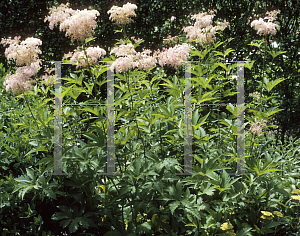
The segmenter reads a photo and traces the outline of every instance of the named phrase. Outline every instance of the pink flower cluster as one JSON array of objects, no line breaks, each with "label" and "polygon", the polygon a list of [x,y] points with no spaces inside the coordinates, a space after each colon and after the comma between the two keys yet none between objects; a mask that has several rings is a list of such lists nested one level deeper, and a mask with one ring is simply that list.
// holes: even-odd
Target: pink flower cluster
[{"label": "pink flower cluster", "polygon": [[192,16],[191,18],[196,20],[194,26],[190,26],[182,28],[187,35],[187,41],[189,42],[196,41],[200,44],[198,45],[203,45],[206,43],[210,44],[211,43],[215,41],[215,37],[216,31],[220,30],[224,30],[227,26],[228,27],[229,23],[224,20],[223,22],[219,22],[218,21],[217,26],[213,27],[212,24],[212,20],[214,16],[215,16],[214,11],[209,10],[208,13],[206,12],[199,13]]},{"label": "pink flower cluster", "polygon": [[60,21],[60,23],[61,23],[71,16],[75,14],[77,12],[71,8],[69,8],[67,7],[71,4],[69,3],[65,4],[62,4],[58,7],[52,7],[50,10],[49,15],[44,20],[45,23],[48,20],[50,22],[49,26],[52,31],[55,25],[56,27]]},{"label": "pink flower cluster", "polygon": [[[251,27],[253,27],[254,26],[257,31],[257,34],[262,35],[268,35],[270,34],[275,35],[276,33],[276,27],[278,27],[278,25],[274,23],[271,23],[274,21],[277,14],[280,13],[280,10],[276,11],[275,9],[274,11],[268,12],[265,14],[269,15],[263,19],[261,18],[258,19],[260,20],[255,20],[251,22]],[[268,20],[268,22],[265,22],[264,19]]]},{"label": "pink flower cluster", "polygon": [[[111,54],[115,54],[118,58],[112,64],[110,68],[113,73],[115,67],[116,71],[117,75],[118,74],[121,72],[123,72],[134,68],[140,66],[140,69],[142,66],[135,60],[137,60],[136,56],[137,52],[135,51],[134,46],[131,43],[127,44],[122,44],[113,48],[110,53]],[[139,54],[139,57],[141,57],[141,54]],[[146,55],[142,54],[144,55],[142,56],[148,56]]]},{"label": "pink flower cluster", "polygon": [[4,87],[5,85],[7,93],[11,88],[13,92],[14,96],[22,93],[27,90],[32,89],[32,82],[37,83],[30,78],[37,73],[39,68],[40,68],[40,63],[39,59],[38,61],[31,63],[31,65],[30,66],[26,66],[20,67],[17,69],[15,74],[10,73],[6,75],[4,83]]},{"label": "pink flower cluster", "polygon": [[94,64],[100,59],[102,55],[106,55],[106,51],[98,46],[96,47],[88,47],[85,51],[81,51],[80,52],[79,47],[72,52],[69,53],[64,55],[63,60],[67,60],[66,59],[71,57],[71,59],[70,60],[73,65],[77,62],[78,63],[76,67],[76,69],[80,68],[81,67],[86,67],[87,65],[85,61],[86,58],[90,64]]},{"label": "pink flower cluster", "polygon": [[175,47],[167,49],[164,48],[162,52],[159,50],[154,52],[152,57],[150,55],[152,51],[148,49],[142,52],[136,52],[132,44],[122,45],[116,47],[112,49],[111,54],[113,53],[120,57],[115,60],[112,64],[110,68],[113,73],[115,67],[116,69],[116,73],[124,72],[130,69],[138,68],[145,71],[156,66],[158,60],[159,64],[163,67],[163,66],[168,65],[175,66],[176,69],[188,58],[191,47],[185,43],[181,45],[176,45]]},{"label": "pink flower cluster", "polygon": [[60,31],[66,31],[66,37],[69,36],[71,37],[71,41],[78,40],[82,42],[87,38],[91,37],[97,24],[96,20],[100,13],[96,10],[89,10],[85,9],[81,11],[79,10],[75,10],[68,8],[69,4],[68,2],[67,5],[62,4],[57,8],[51,8],[50,15],[45,18],[45,23],[47,20],[51,23],[49,26],[51,30],[60,22]]},{"label": "pink flower cluster", "polygon": [[12,59],[16,60],[16,63],[18,66],[23,65],[30,65],[32,61],[36,61],[38,58],[38,53],[42,53],[40,49],[39,51],[38,45],[42,45],[42,41],[40,39],[34,38],[28,38],[24,41],[23,41],[19,44],[21,36],[17,37],[16,37],[12,40],[10,36],[9,39],[2,39],[1,44],[10,44],[10,45],[5,51],[5,55],[8,59]]},{"label": "pink flower cluster", "polygon": [[[15,74],[10,73],[6,75],[4,82],[4,86],[6,86],[7,93],[11,88],[14,95],[18,95],[23,93],[28,90],[32,90],[32,83],[38,83],[31,78],[31,77],[37,74],[39,69],[40,69],[41,61],[38,57],[38,53],[42,53],[41,52],[38,47],[38,45],[42,45],[42,40],[35,38],[28,38],[24,41],[20,42],[21,36],[17,37],[17,36],[13,39],[10,38],[6,39],[2,39],[1,44],[7,44],[11,45],[5,50],[5,56],[9,59],[15,59],[18,66],[25,65],[17,69]],[[49,81],[50,76],[45,75],[41,78],[44,79],[47,85],[54,82]]]},{"label": "pink flower cluster", "polygon": [[133,22],[133,20],[128,17],[132,16],[135,17],[136,15],[137,14],[133,11],[138,8],[137,7],[135,4],[128,3],[122,7],[113,6],[107,13],[112,15],[109,18],[110,20],[115,21],[118,26],[119,26]]},{"label": "pink flower cluster", "polygon": [[174,65],[176,70],[178,67],[178,66],[182,65],[183,61],[186,61],[189,56],[189,51],[191,50],[191,46],[185,43],[181,44],[183,45],[176,45],[175,47],[167,49],[163,49],[163,52],[160,52],[160,50],[157,51],[161,54],[159,54],[159,62],[160,66],[170,65],[174,67]]},{"label": "pink flower cluster", "polygon": [[17,95],[32,88],[31,82],[36,82],[31,80],[31,77],[37,73],[40,67],[41,61],[38,57],[38,53],[41,53],[37,45],[41,45],[42,41],[38,39],[34,38],[28,38],[20,43],[20,35],[18,38],[17,36],[13,39],[10,38],[6,39],[2,39],[0,43],[3,44],[7,44],[11,45],[5,50],[5,56],[9,59],[15,59],[18,66],[22,65],[26,66],[20,67],[16,70],[16,74],[10,73],[6,75],[4,82],[4,86],[6,86],[7,93],[11,88],[14,95]]},{"label": "pink flower cluster", "polygon": [[262,119],[259,121],[257,121],[253,123],[254,122],[250,122],[251,128],[250,126],[250,131],[254,134],[258,135],[262,134],[262,128],[267,128],[267,125],[265,124],[266,122],[267,121]]}]

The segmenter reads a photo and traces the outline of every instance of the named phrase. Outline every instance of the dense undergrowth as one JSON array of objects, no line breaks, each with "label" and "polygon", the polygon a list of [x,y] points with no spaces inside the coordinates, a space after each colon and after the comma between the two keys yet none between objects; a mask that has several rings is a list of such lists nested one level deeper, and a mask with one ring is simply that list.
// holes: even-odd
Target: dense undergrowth
[{"label": "dense undergrowth", "polygon": [[[258,75],[260,87],[249,92],[261,92],[261,97],[252,99],[249,94],[245,94],[244,155],[245,174],[236,174],[237,164],[237,118],[244,107],[229,105],[225,107],[195,106],[202,103],[235,103],[237,98],[236,64],[225,63],[225,57],[234,49],[227,49],[224,43],[218,42],[201,48],[201,53],[195,46],[188,60],[202,62],[191,67],[192,108],[192,175],[181,175],[186,168],[184,147],[185,143],[185,102],[188,97],[185,93],[186,80],[183,67],[177,71],[167,66],[146,71],[136,70],[115,75],[114,80],[115,127],[114,132],[115,170],[118,175],[99,175],[107,172],[107,138],[107,106],[98,105],[62,106],[62,138],[59,143],[62,147],[62,170],[65,175],[48,175],[54,171],[54,148],[55,112],[53,108],[55,92],[53,86],[43,86],[40,80],[31,91],[15,96],[3,86],[4,78],[10,72],[1,66],[0,91],[1,95],[0,112],[0,192],[1,196],[0,215],[1,235],[102,235],[107,236],[198,235],[217,236],[234,235],[300,235],[299,199],[299,139],[287,136],[288,142],[276,144],[277,135],[271,122],[272,116],[280,110],[277,106],[281,98],[270,91],[285,79],[273,80],[266,75]],[[103,62],[117,60],[112,55],[97,64],[65,75],[62,79],[62,101],[69,104],[84,102],[105,104],[107,96],[106,87],[107,66]],[[271,60],[284,52],[269,51]],[[245,63],[245,70],[251,70],[255,62]],[[254,42],[251,46],[260,47],[261,43]],[[181,36],[180,43],[185,42]],[[272,62],[268,66],[272,70]],[[14,72],[17,68],[9,68]]]},{"label": "dense undergrowth", "polygon": [[[71,175],[45,175],[49,172],[53,172],[53,123],[54,113],[50,99],[54,91],[48,87],[48,94],[43,93],[39,87],[25,96],[13,97],[1,84],[1,215],[2,235],[60,235],[65,232],[69,235],[285,235],[297,235],[299,231],[299,205],[297,197],[299,190],[299,140],[289,139],[289,143],[283,146],[275,145],[275,135],[255,135],[246,127],[245,138],[246,175],[227,175],[236,171],[236,138],[234,124],[234,110],[226,109],[193,106],[193,120],[193,172],[200,175],[186,176],[179,176],[175,174],[183,171],[184,157],[183,139],[184,107],[180,97],[170,96],[161,103],[156,101],[161,92],[156,93],[148,93],[150,98],[143,99],[138,92],[125,99],[127,91],[116,91],[115,97],[123,111],[125,119],[116,119],[115,134],[115,166],[121,176],[103,176],[96,174],[106,172],[105,106],[77,108],[67,106],[62,108],[63,132],[63,171]],[[131,101],[135,110],[140,107],[144,109],[126,119],[129,101]],[[132,88],[138,90],[137,77],[133,77]],[[184,79],[176,76],[172,80],[181,83],[182,90]],[[123,82],[119,76],[115,84]],[[2,78],[6,73],[2,67]]]}]

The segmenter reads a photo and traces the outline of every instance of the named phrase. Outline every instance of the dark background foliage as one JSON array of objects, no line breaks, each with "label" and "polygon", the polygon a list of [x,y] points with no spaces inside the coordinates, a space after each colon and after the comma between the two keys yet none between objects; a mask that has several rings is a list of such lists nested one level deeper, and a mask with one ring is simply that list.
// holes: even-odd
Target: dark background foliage
[{"label": "dark background foliage", "polygon": [[[135,50],[140,51],[146,48],[153,50],[163,47],[163,39],[170,35],[185,35],[181,27],[191,25],[195,21],[189,22],[186,16],[210,9],[218,9],[214,20],[225,20],[230,22],[230,28],[225,29],[222,35],[217,38],[224,41],[228,38],[234,38],[227,46],[236,50],[228,56],[228,60],[245,60],[249,53],[254,53],[247,58],[256,61],[253,71],[245,70],[246,103],[249,92],[257,91],[258,81],[262,80],[261,76],[263,68],[263,56],[255,53],[257,48],[247,45],[254,39],[263,39],[257,33],[255,29],[250,27],[250,22],[254,19],[254,14],[264,17],[266,12],[278,9],[282,10],[276,21],[280,24],[280,28],[276,35],[267,38],[269,45],[275,40],[279,45],[277,50],[286,51],[286,57],[280,56],[275,59],[273,68],[264,68],[269,78],[287,78],[281,85],[274,88],[273,93],[278,95],[279,108],[284,110],[276,114],[276,119],[282,143],[286,134],[300,137],[299,124],[300,103],[299,90],[299,1],[293,1],[275,0],[264,1],[200,0],[191,1],[177,0],[167,0],[139,1],[130,1],[138,6],[134,22],[128,25],[129,36],[142,37],[145,41]],[[3,0],[0,4],[0,26],[1,38],[6,37],[22,36],[20,40],[24,40],[28,37],[35,37],[41,39],[43,43],[41,49],[43,54],[39,57],[45,61],[61,60],[63,54],[73,50],[77,47],[77,43],[71,44],[70,38],[66,38],[64,32],[60,32],[58,26],[50,31],[48,22],[43,21],[48,12],[50,7],[64,3],[70,2],[70,7],[74,9],[97,9],[100,13],[98,24],[95,33],[96,39],[93,44],[99,46],[107,51],[122,37],[121,33],[114,34],[114,30],[119,29],[115,24],[110,21],[107,12],[113,5],[121,6],[129,1],[89,0],[57,1],[43,1],[25,0],[19,1]],[[15,67],[15,63],[6,60],[4,54],[5,48],[0,46],[0,62],[4,64],[5,68]],[[163,24],[174,15],[176,19],[169,28],[162,30]],[[63,74],[75,69],[71,66],[62,66]],[[266,54],[266,62],[271,61],[272,57]]]}]

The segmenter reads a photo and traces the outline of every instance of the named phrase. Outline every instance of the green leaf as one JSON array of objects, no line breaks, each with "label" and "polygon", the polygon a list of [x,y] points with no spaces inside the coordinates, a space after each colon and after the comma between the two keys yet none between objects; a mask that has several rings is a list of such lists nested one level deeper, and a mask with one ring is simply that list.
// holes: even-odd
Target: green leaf
[{"label": "green leaf", "polygon": [[48,152],[48,151],[43,145],[42,143],[38,148],[32,150],[25,155],[26,156],[30,154],[35,152],[44,151]]},{"label": "green leaf", "polygon": [[169,204],[169,206],[170,210],[172,215],[174,215],[174,211],[176,210],[176,207],[177,209],[180,204],[180,201],[175,201]]},{"label": "green leaf", "polygon": [[81,93],[83,92],[87,92],[87,91],[80,87],[73,87],[72,85],[72,88],[69,94],[72,98],[76,100]]},{"label": "green leaf", "polygon": [[276,85],[285,80],[286,79],[277,79],[274,81],[268,81],[267,78],[264,82],[264,88],[266,88],[269,93]]},{"label": "green leaf", "polygon": [[95,37],[92,37],[85,39],[85,44],[86,44],[91,41],[97,38]]},{"label": "green leaf", "polygon": [[239,229],[236,233],[236,236],[252,236],[252,233],[250,232],[252,228],[253,227],[245,227],[244,225],[244,228],[240,230]]},{"label": "green leaf", "polygon": [[78,229],[79,224],[78,223],[78,219],[77,218],[73,220],[72,220],[69,226],[70,233],[75,233]]},{"label": "green leaf", "polygon": [[277,57],[277,56],[285,53],[288,51],[280,51],[276,52],[273,50],[272,52],[268,51],[267,51],[273,58],[273,59]]}]

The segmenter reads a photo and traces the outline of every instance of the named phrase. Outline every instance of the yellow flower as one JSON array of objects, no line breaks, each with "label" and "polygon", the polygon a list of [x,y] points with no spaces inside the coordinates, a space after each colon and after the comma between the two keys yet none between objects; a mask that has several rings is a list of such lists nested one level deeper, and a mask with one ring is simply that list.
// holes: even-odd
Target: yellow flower
[{"label": "yellow flower", "polygon": [[102,188],[104,193],[105,191],[105,187],[101,185],[98,186],[99,190],[99,194],[101,191]]},{"label": "yellow flower", "polygon": [[236,236],[236,233],[234,233],[234,230],[230,230],[225,233],[231,236]]},{"label": "yellow flower", "polygon": [[262,215],[263,214],[260,218],[269,220],[273,219],[274,215],[270,212],[265,211],[261,211]]},{"label": "yellow flower", "polygon": [[274,211],[273,214],[279,217],[283,217],[283,214],[282,213],[278,211]]},{"label": "yellow flower", "polygon": [[295,189],[290,193],[295,194],[296,194],[300,193],[300,190],[299,189]]},{"label": "yellow flower", "polygon": [[294,200],[292,201],[298,201],[299,203],[300,199],[300,196],[294,195],[290,197]]},{"label": "yellow flower", "polygon": [[229,230],[234,228],[232,224],[230,222],[226,222],[222,224],[220,228],[221,229],[224,231]]}]

